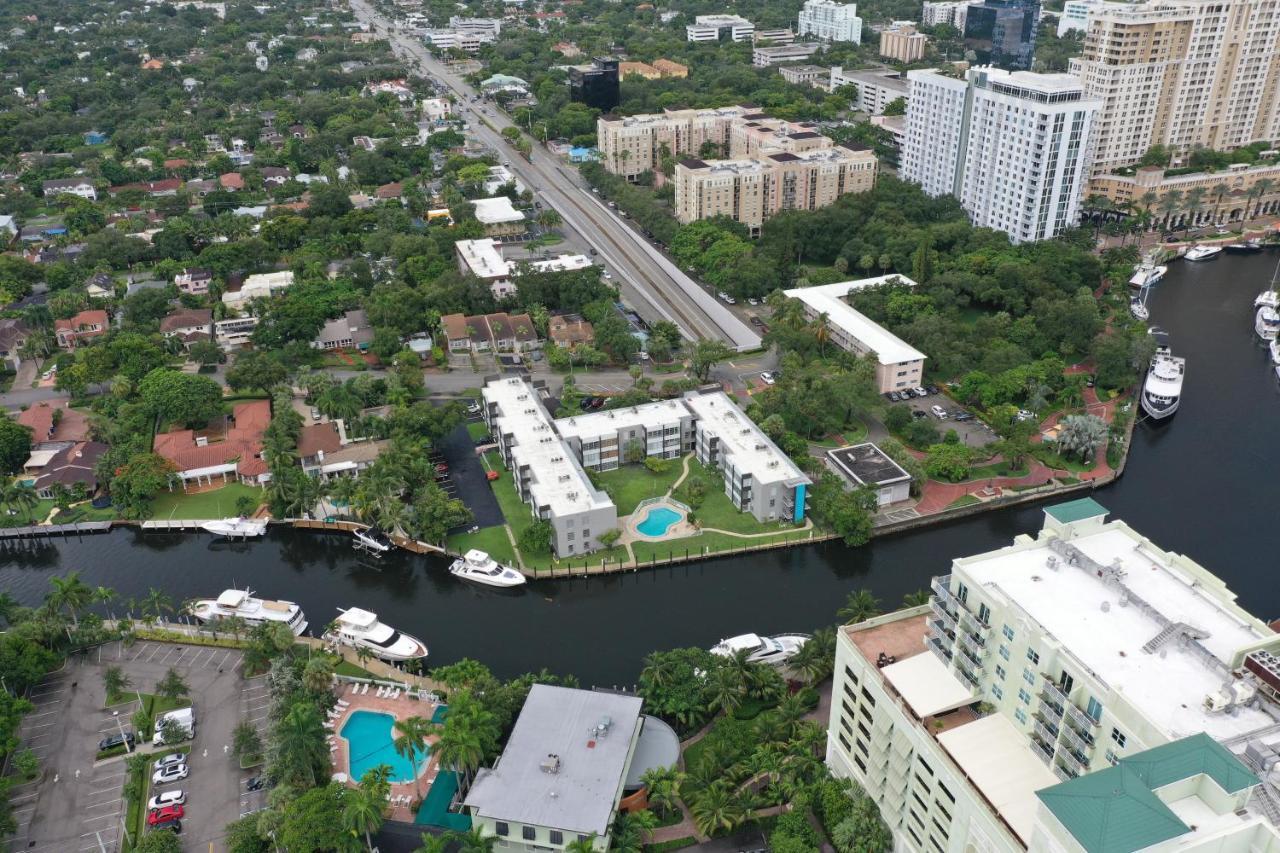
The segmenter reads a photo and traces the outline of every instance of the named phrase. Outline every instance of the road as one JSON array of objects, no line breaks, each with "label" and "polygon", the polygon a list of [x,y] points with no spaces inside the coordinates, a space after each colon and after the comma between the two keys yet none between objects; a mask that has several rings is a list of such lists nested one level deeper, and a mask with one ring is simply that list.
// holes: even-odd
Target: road
[{"label": "road", "polygon": [[[560,213],[566,226],[593,248],[620,280],[623,297],[648,321],[671,320],[690,339],[718,339],[741,351],[761,346],[760,336],[639,235],[582,186],[577,171],[539,148],[529,162],[518,156],[511,156],[509,169],[532,191]],[[453,92],[475,138],[502,154],[513,151],[499,133],[512,123],[497,109],[482,114],[483,105],[473,102],[474,89],[434,58],[416,38],[390,31],[390,22],[363,0],[349,0],[355,18],[387,36],[395,52],[408,62],[414,63],[421,74],[438,79]]]}]

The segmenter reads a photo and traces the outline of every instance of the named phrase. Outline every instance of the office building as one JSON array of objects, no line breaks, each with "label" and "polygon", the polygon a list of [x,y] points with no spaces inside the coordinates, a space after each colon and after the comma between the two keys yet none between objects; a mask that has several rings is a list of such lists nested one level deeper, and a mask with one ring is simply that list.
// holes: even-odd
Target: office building
[{"label": "office building", "polygon": [[828,84],[830,69],[821,66],[806,64],[785,66],[779,67],[779,74],[787,82],[798,85],[808,85],[825,90]]},{"label": "office building", "polygon": [[1101,105],[1095,100],[1085,98],[1078,78],[1067,74],[1038,74],[981,67],[968,70],[966,79],[955,79],[931,70],[908,72],[909,92],[901,170],[902,177],[920,184],[929,195],[955,194],[976,226],[1004,230],[1015,243],[1048,239],[1075,224],[1089,171],[1096,115]]},{"label": "office building", "polygon": [[796,33],[790,29],[783,28],[781,29],[758,30],[753,31],[752,41],[753,45],[766,44],[776,46],[793,44],[796,39]]},{"label": "office building", "polygon": [[1280,635],[1239,606],[1223,582],[1187,557],[1163,550],[1121,521],[1106,521],[1107,509],[1088,498],[1048,507],[1038,536],[1019,535],[1007,548],[954,560],[949,575],[933,578],[930,603],[839,630],[826,760],[835,775],[854,778],[877,804],[900,850],[919,853],[1086,851],[1090,853],[1264,851],[1280,849],[1274,820],[1280,815],[1280,796],[1273,773],[1280,739]]},{"label": "office building", "polygon": [[1040,8],[1040,0],[985,0],[981,3],[971,5],[966,12],[964,35],[965,49],[974,51],[978,64],[988,64],[1007,70],[1030,70],[1033,62]]},{"label": "office building", "polygon": [[968,9],[982,0],[945,0],[945,2],[934,2],[934,0],[927,0],[923,4],[921,23],[926,26],[934,26],[945,24],[955,27],[959,33],[963,34],[966,26]]},{"label": "office building", "polygon": [[879,53],[881,57],[904,63],[916,62],[924,57],[928,37],[917,31],[913,23],[905,22],[897,22],[880,33]]},{"label": "office building", "polygon": [[569,76],[571,99],[607,113],[616,108],[620,100],[619,87],[619,61],[613,57],[595,58],[590,65],[571,66],[569,70]]},{"label": "office building", "polygon": [[627,408],[574,415],[555,421],[558,431],[580,460],[584,468],[594,471],[615,470],[625,463],[629,444],[638,443],[645,455],[666,459],[676,459],[693,450],[694,438],[693,415],[681,401],[666,400]]},{"label": "office building", "polygon": [[618,67],[619,77],[622,79],[633,76],[637,76],[647,80],[659,79],[664,75],[656,68],[648,63],[636,61],[620,61]]},{"label": "office building", "polygon": [[792,152],[773,149],[737,159],[707,161],[691,158],[678,163],[675,170],[674,213],[682,224],[718,216],[726,216],[744,224],[756,235],[766,219],[784,210],[815,210],[832,203],[843,194],[869,191],[874,185],[879,162],[871,151],[830,145]]},{"label": "office building", "polygon": [[808,487],[812,482],[724,392],[707,393],[689,392],[682,400],[696,418],[695,454],[701,463],[722,473],[726,495],[738,510],[751,513],[759,522],[782,520],[800,524],[806,516]]},{"label": "office building", "polygon": [[755,27],[751,21],[736,15],[701,15],[695,17],[695,23],[686,25],[686,37],[688,42],[714,42],[726,37],[735,42],[747,41],[752,39]]},{"label": "office building", "polygon": [[827,451],[827,465],[854,489],[869,488],[876,494],[878,506],[883,507],[909,499],[912,476],[874,443],[865,442],[860,444],[838,448]]},{"label": "office building", "polygon": [[803,302],[806,318],[813,323],[825,315],[830,342],[847,352],[876,359],[876,386],[879,394],[916,388],[922,384],[923,362],[928,357],[849,305],[847,299],[855,290],[886,285],[915,286],[915,282],[903,276],[891,275],[859,280],[786,290],[783,295]]},{"label": "office building", "polygon": [[1090,13],[1102,8],[1106,5],[1105,0],[1066,0],[1058,19],[1057,34],[1060,39],[1073,31],[1081,33],[1087,32]]},{"label": "office building", "polygon": [[455,250],[461,273],[473,275],[488,284],[495,298],[500,300],[516,294],[517,287],[515,280],[524,268],[537,272],[552,272],[582,270],[592,266],[591,259],[579,253],[563,253],[553,258],[510,261],[503,257],[502,244],[492,238],[455,241]]},{"label": "office building", "polygon": [[534,517],[550,521],[554,554],[562,558],[590,553],[600,547],[598,535],[617,527],[616,508],[608,496],[593,485],[575,455],[559,436],[537,390],[522,378],[512,377],[489,381],[482,390],[483,414],[511,476],[518,496],[531,507]]},{"label": "office building", "polygon": [[833,92],[846,85],[856,86],[857,95],[853,103],[854,108],[874,116],[881,115],[887,105],[899,99],[906,100],[908,95],[908,83],[900,72],[892,71],[845,71],[844,67],[837,66],[830,68],[829,91]]},{"label": "office building", "polygon": [[757,47],[753,49],[752,59],[754,67],[768,67],[790,62],[802,62],[821,49],[821,44],[809,42],[773,46]]},{"label": "office building", "polygon": [[1136,163],[1152,145],[1165,145],[1181,156],[1198,146],[1227,151],[1260,139],[1280,139],[1280,0],[1226,0],[1212,5],[1186,0],[1165,0],[1139,4],[1109,3],[1091,13],[1082,56],[1071,61],[1071,71],[1083,80],[1086,95],[1104,102],[1098,121],[1094,175],[1109,173]]},{"label": "office building", "polygon": [[859,43],[861,39],[862,21],[858,16],[856,3],[843,4],[830,0],[807,0],[798,15],[798,32],[801,37],[810,36],[826,41]]}]

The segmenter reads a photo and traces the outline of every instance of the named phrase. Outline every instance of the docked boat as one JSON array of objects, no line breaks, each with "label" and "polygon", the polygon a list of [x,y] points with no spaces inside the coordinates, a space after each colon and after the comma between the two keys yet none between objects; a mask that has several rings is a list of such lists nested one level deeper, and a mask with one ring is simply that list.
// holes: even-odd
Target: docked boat
[{"label": "docked boat", "polygon": [[525,584],[526,580],[524,575],[512,568],[499,564],[486,552],[476,549],[472,549],[451,564],[449,571],[456,577],[495,587],[513,587]]},{"label": "docked boat", "polygon": [[767,637],[751,633],[724,639],[710,650],[714,654],[724,657],[731,657],[743,651],[748,652],[747,661],[755,663],[763,663],[776,666],[783,664],[795,656],[810,638],[809,634],[783,634]]},{"label": "docked boat", "polygon": [[1254,305],[1255,309],[1266,307],[1278,310],[1280,310],[1280,261],[1278,261],[1269,288],[1263,291],[1255,298]]},{"label": "docked boat", "polygon": [[1272,363],[1276,365],[1280,366],[1280,339],[1270,341],[1269,347]]},{"label": "docked boat", "polygon": [[207,521],[200,525],[202,529],[213,534],[230,538],[256,538],[265,534],[267,527],[267,522],[263,520],[250,519],[245,517],[236,517]]},{"label": "docked boat", "polygon": [[1255,332],[1261,340],[1269,342],[1275,341],[1280,330],[1280,311],[1270,306],[1263,306],[1257,310],[1255,317]]},{"label": "docked boat", "polygon": [[428,650],[422,641],[380,622],[376,614],[359,608],[339,610],[339,615],[328,632],[323,636],[326,640],[358,649],[362,648],[384,661],[397,662],[426,657]]},{"label": "docked boat", "polygon": [[353,531],[357,547],[377,553],[385,553],[392,548],[393,544],[387,536],[375,526],[366,528],[358,528]]},{"label": "docked boat", "polygon": [[1130,308],[1130,312],[1134,318],[1141,321],[1145,321],[1149,319],[1150,313],[1146,305],[1138,297],[1131,299]]},{"label": "docked boat", "polygon": [[1141,264],[1135,270],[1134,274],[1129,281],[1130,287],[1143,288],[1149,287],[1161,281],[1168,271],[1168,267],[1164,265]]},{"label": "docked boat", "polygon": [[252,628],[263,624],[285,623],[295,635],[301,635],[308,625],[301,607],[293,602],[255,598],[249,589],[232,589],[224,590],[216,599],[202,599],[194,601],[188,608],[190,615],[207,624],[237,616]]},{"label": "docked boat", "polygon": [[1256,253],[1262,251],[1262,244],[1260,240],[1256,238],[1241,242],[1229,244],[1225,246],[1225,250],[1229,253],[1238,253],[1242,254],[1249,253]]},{"label": "docked boat", "polygon": [[1161,420],[1171,416],[1178,410],[1185,373],[1185,358],[1175,357],[1167,346],[1160,346],[1151,361],[1144,384],[1140,401],[1143,410],[1154,420]]},{"label": "docked boat", "polygon": [[1224,251],[1221,246],[1194,246],[1184,255],[1184,259],[1190,261],[1204,261],[1214,259]]}]

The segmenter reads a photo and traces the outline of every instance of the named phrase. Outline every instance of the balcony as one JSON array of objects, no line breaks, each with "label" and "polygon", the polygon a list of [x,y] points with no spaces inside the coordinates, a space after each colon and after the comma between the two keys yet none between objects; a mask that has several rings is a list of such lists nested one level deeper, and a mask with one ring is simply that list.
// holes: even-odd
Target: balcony
[{"label": "balcony", "polygon": [[1073,704],[1069,703],[1066,706],[1066,720],[1080,733],[1084,735],[1088,735],[1092,741],[1092,731],[1098,728],[1098,723]]},{"label": "balcony", "polygon": [[949,632],[954,634],[957,629],[956,618],[954,614],[947,610],[945,605],[937,596],[933,596],[929,599],[932,612],[937,619],[944,624]]},{"label": "balcony", "polygon": [[[1094,738],[1075,729],[1069,725],[1062,729],[1064,743],[1074,751],[1079,754],[1086,763],[1095,744]],[[1068,717],[1068,723],[1072,718]]]},{"label": "balcony", "polygon": [[1059,706],[1064,706],[1070,704],[1069,697],[1062,687],[1046,675],[1044,678],[1044,683],[1042,687],[1042,696],[1048,698]]},{"label": "balcony", "polygon": [[962,648],[968,652],[978,661],[986,656],[987,650],[984,643],[975,638],[973,635],[967,632],[961,632],[959,636],[959,641]]},{"label": "balcony", "polygon": [[974,667],[977,671],[981,671],[984,665],[981,656],[975,653],[967,647],[963,643],[958,647],[961,655],[961,660]]},{"label": "balcony", "polygon": [[929,647],[945,664],[949,664],[953,656],[949,645],[945,644],[941,638],[934,636],[929,639]]},{"label": "balcony", "polygon": [[1046,721],[1055,722],[1060,722],[1064,714],[1064,707],[1047,691],[1043,691],[1040,695],[1040,700],[1039,712]]},{"label": "balcony", "polygon": [[1057,742],[1058,736],[1058,731],[1057,727],[1047,724],[1039,719],[1033,719],[1033,733],[1042,740],[1044,744],[1051,747]]},{"label": "balcony", "polygon": [[1060,747],[1055,755],[1055,759],[1066,769],[1071,773],[1073,778],[1081,775],[1088,771],[1086,765],[1082,762],[1067,749]]},{"label": "balcony", "polygon": [[964,609],[964,605],[950,590],[948,586],[950,575],[934,577],[931,583],[931,587],[943,607],[954,615]]},{"label": "balcony", "polygon": [[959,674],[976,690],[981,690],[981,685],[979,677],[980,673],[978,670],[968,664],[963,656],[955,658],[956,668]]},{"label": "balcony", "polygon": [[1060,780],[1065,782],[1076,778],[1076,775],[1069,770],[1059,765],[1052,765],[1055,774]]},{"label": "balcony", "polygon": [[1046,765],[1052,766],[1053,753],[1053,749],[1033,737],[1030,742],[1034,753],[1044,761]]},{"label": "balcony", "polygon": [[960,621],[962,626],[965,630],[973,635],[976,640],[985,641],[986,634],[989,632],[990,626],[982,622],[975,616],[967,610],[962,610],[960,614]]}]

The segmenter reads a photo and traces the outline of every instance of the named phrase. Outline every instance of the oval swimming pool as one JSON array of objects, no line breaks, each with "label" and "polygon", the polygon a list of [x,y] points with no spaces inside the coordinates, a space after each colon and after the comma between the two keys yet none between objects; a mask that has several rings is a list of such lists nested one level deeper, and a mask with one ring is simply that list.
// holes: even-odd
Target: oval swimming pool
[{"label": "oval swimming pool", "polygon": [[[362,710],[357,710],[351,714],[341,729],[341,735],[348,743],[348,771],[352,781],[359,781],[368,770],[384,764],[391,768],[390,782],[408,782],[414,780],[414,767],[409,757],[401,755],[395,751],[393,728],[395,719],[391,714]],[[416,759],[420,771],[425,765],[430,750],[424,750]]]},{"label": "oval swimming pool", "polygon": [[671,527],[682,519],[682,514],[668,507],[662,506],[656,506],[649,509],[644,519],[636,525],[636,531],[645,536],[657,538],[666,534]]}]

